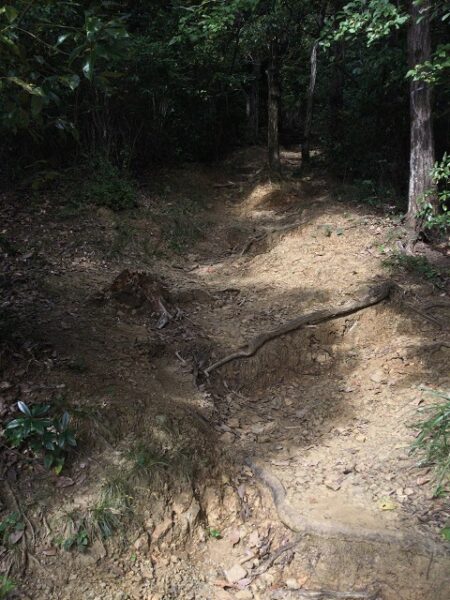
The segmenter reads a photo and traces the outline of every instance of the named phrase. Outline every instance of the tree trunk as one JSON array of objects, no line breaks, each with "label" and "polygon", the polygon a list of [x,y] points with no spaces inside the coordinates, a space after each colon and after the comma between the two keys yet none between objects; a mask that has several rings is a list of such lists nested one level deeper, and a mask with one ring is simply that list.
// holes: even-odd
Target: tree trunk
[{"label": "tree trunk", "polygon": [[259,92],[261,68],[261,64],[259,60],[255,60],[252,65],[252,79],[250,92],[249,96],[248,111],[249,138],[252,143],[256,143],[258,139],[259,129]]},{"label": "tree trunk", "polygon": [[329,102],[330,112],[329,135],[334,144],[338,144],[342,137],[342,114],[344,106],[344,77],[343,73],[344,57],[344,46],[342,42],[337,42],[334,46],[334,57],[332,67],[333,68],[330,84],[330,93]]},{"label": "tree trunk", "polygon": [[[410,169],[408,203],[407,224],[417,230],[421,228],[421,223],[417,216],[421,201],[426,193],[431,195],[426,199],[433,204],[436,202],[431,174],[434,163],[434,144],[432,122],[432,88],[427,82],[410,80]],[[408,33],[408,57],[410,69],[430,59],[431,51],[430,26],[429,11],[430,13],[431,0],[424,0],[419,4],[411,0],[410,12],[411,16]]]},{"label": "tree trunk", "polygon": [[305,163],[309,162],[310,158],[310,137],[312,121],[313,103],[317,72],[317,55],[319,43],[319,40],[316,40],[312,47],[310,59],[310,80],[308,88],[307,97],[306,111],[302,149],[302,161]]},{"label": "tree trunk", "polygon": [[278,65],[276,43],[273,42],[271,46],[271,53],[269,65],[267,70],[268,88],[268,151],[269,167],[272,172],[280,172],[281,169],[279,147],[279,125],[280,103],[280,91]]}]

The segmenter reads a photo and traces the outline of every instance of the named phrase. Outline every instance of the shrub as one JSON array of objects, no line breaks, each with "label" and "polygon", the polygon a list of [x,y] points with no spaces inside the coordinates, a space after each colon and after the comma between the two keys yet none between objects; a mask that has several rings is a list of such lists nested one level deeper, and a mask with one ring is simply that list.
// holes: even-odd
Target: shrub
[{"label": "shrub", "polygon": [[419,452],[423,457],[422,464],[430,464],[434,465],[436,473],[436,484],[435,495],[442,495],[445,491],[445,487],[449,480],[450,476],[450,394],[442,391],[426,390],[440,400],[436,404],[419,409],[425,418],[424,418],[413,426],[418,429],[418,435],[414,443],[411,448],[412,452]]},{"label": "shrub", "polygon": [[43,455],[44,464],[47,469],[52,468],[59,475],[64,465],[67,453],[70,448],[77,446],[73,431],[69,427],[70,415],[65,411],[61,417],[49,417],[50,405],[35,405],[30,408],[23,402],[18,402],[17,407],[22,414],[8,423],[5,429],[5,436],[12,445],[16,447],[25,445],[34,453]]},{"label": "shrub", "polygon": [[438,208],[436,212],[433,205],[428,198],[429,194],[425,194],[425,197],[421,203],[420,209],[417,216],[422,219],[424,229],[439,231],[443,233],[450,229],[450,213],[449,209],[450,197],[450,155],[445,153],[441,162],[436,162],[432,171],[433,181],[437,189]]},{"label": "shrub", "polygon": [[0,575],[0,600],[6,600],[6,599],[9,595],[9,594],[15,590],[16,586],[12,580],[3,575]]},{"label": "shrub", "polygon": [[383,265],[391,270],[398,269],[414,274],[417,276],[422,277],[432,282],[437,287],[442,287],[443,282],[448,275],[448,272],[433,265],[429,261],[425,256],[416,256],[408,255],[396,252],[383,261]]},{"label": "shrub", "polygon": [[94,159],[94,165],[90,175],[83,187],[82,192],[82,196],[85,201],[94,203],[99,206],[103,206],[115,211],[119,211],[134,208],[137,204],[137,193],[136,188],[132,181],[108,160],[103,158]]}]

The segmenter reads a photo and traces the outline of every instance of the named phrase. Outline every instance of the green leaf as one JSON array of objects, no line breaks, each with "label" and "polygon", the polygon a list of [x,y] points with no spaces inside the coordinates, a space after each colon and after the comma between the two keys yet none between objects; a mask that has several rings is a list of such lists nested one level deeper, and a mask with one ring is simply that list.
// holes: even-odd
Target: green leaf
[{"label": "green leaf", "polygon": [[61,472],[63,468],[63,463],[58,463],[53,469],[56,475],[59,475]]},{"label": "green leaf", "polygon": [[44,458],[44,466],[46,469],[50,469],[51,468],[54,461],[53,456],[50,454],[46,454]]},{"label": "green leaf", "polygon": [[5,430],[7,433],[9,430],[16,429],[22,426],[23,424],[22,418],[18,419],[15,419],[11,421],[6,425]]},{"label": "green leaf", "polygon": [[450,541],[450,526],[447,526],[441,529],[441,534],[443,538],[447,541]]},{"label": "green leaf", "polygon": [[30,417],[32,416],[32,414],[30,410],[26,404],[22,401],[19,401],[17,404],[19,411],[26,415]]},{"label": "green leaf", "polygon": [[216,529],[210,528],[209,531],[210,538],[211,537],[215,539],[221,539],[222,536],[220,532]]},{"label": "green leaf", "polygon": [[10,23],[12,23],[17,18],[19,13],[18,12],[14,7],[10,6],[5,6],[4,9],[6,16]]},{"label": "green leaf", "polygon": [[57,39],[56,46],[58,46],[62,44],[70,35],[70,33],[66,33],[59,35]]},{"label": "green leaf", "polygon": [[33,117],[37,117],[40,113],[41,112],[44,105],[44,99],[40,96],[33,95],[31,101],[31,110]]},{"label": "green leaf", "polygon": [[65,411],[61,419],[61,426],[64,431],[66,429],[68,425],[70,420],[70,416],[68,412],[66,411]]},{"label": "green leaf", "polygon": [[45,94],[40,87],[33,84],[27,82],[15,76],[5,78],[8,80],[17,85],[29,93],[29,94],[41,96],[45,96]]},{"label": "green leaf", "polygon": [[71,75],[67,75],[63,76],[60,78],[63,83],[73,91],[74,90],[79,86],[80,82],[80,78],[77,74],[73,74]]},{"label": "green leaf", "polygon": [[93,77],[93,64],[94,62],[92,54],[91,54],[83,66],[82,70],[85,77],[90,81],[92,81]]}]

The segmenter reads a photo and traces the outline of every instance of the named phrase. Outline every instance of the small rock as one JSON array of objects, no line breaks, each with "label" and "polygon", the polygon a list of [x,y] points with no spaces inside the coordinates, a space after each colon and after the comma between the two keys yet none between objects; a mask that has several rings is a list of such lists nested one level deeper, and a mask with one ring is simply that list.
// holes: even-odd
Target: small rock
[{"label": "small rock", "polygon": [[227,536],[228,541],[233,545],[233,546],[239,543],[240,539],[240,531],[236,529],[233,529]]},{"label": "small rock", "polygon": [[385,372],[380,369],[375,371],[370,375],[370,380],[375,383],[382,383],[386,382],[387,378]]},{"label": "small rock", "polygon": [[179,515],[187,511],[191,504],[193,498],[192,493],[184,492],[176,497],[173,503],[173,510],[176,515]]},{"label": "small rock", "polygon": [[253,530],[248,539],[248,545],[251,547],[255,547],[259,545],[259,534],[257,530]]},{"label": "small rock", "polygon": [[148,580],[152,580],[154,577],[154,571],[153,567],[150,562],[147,564],[143,564],[140,566],[140,570],[141,574],[144,578]]},{"label": "small rock", "polygon": [[238,600],[252,600],[253,598],[253,593],[249,590],[241,590],[237,592],[236,591],[235,598]]},{"label": "small rock", "polygon": [[324,482],[327,488],[328,487],[330,489],[334,491],[338,491],[341,487],[342,480],[334,480],[326,479]]},{"label": "small rock", "polygon": [[228,419],[227,423],[230,428],[239,428],[240,426],[240,422],[239,418],[235,417]]},{"label": "small rock", "polygon": [[152,534],[152,541],[155,542],[164,537],[171,528],[172,526],[172,520],[170,519],[165,519],[165,520],[158,524],[155,528]]},{"label": "small rock", "polygon": [[230,444],[234,443],[235,439],[235,437],[233,433],[229,432],[224,432],[220,437],[220,441],[225,444]]},{"label": "small rock", "polygon": [[229,569],[225,571],[226,580],[230,583],[236,583],[240,580],[245,578],[248,572],[239,564],[237,563]]},{"label": "small rock", "polygon": [[325,353],[319,353],[316,357],[316,361],[320,364],[325,364],[331,360],[329,355]]},{"label": "small rock", "polygon": [[149,540],[148,533],[146,532],[142,534],[136,539],[136,540],[133,545],[134,549],[138,551],[143,553],[148,552],[149,548]]},{"label": "small rock", "polygon": [[299,590],[301,587],[298,582],[295,578],[288,578],[285,583],[286,583],[286,587],[291,590]]}]

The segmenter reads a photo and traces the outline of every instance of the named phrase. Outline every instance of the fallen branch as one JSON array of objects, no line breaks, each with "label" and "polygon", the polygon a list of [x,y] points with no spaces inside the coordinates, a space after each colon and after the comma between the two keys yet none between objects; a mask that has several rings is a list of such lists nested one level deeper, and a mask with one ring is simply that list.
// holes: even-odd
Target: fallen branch
[{"label": "fallen branch", "polygon": [[360,310],[379,303],[388,298],[394,285],[390,282],[386,282],[378,287],[371,290],[358,300],[354,302],[347,303],[339,307],[334,307],[309,313],[296,318],[273,330],[259,335],[251,341],[243,348],[226,356],[208,367],[204,371],[205,375],[209,376],[212,371],[234,360],[248,358],[252,356],[269,341],[276,338],[308,325],[316,324],[351,314]]}]

